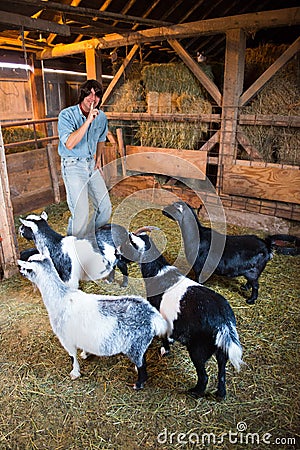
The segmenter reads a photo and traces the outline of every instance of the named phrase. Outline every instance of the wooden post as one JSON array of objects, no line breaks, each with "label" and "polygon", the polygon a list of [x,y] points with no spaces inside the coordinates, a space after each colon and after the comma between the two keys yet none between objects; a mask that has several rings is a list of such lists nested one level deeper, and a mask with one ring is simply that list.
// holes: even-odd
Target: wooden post
[{"label": "wooden post", "polygon": [[219,163],[217,190],[222,192],[222,181],[223,165],[232,165],[236,152],[236,137],[238,113],[239,101],[243,89],[244,69],[246,41],[245,32],[241,29],[233,29],[227,32],[224,77],[223,97],[220,136]]},{"label": "wooden post", "polygon": [[17,259],[19,255],[16,233],[14,223],[13,210],[10,195],[10,191],[4,147],[1,126],[0,124],[0,219],[0,236],[1,240],[0,245],[0,260],[2,268],[2,271],[4,278],[8,278],[18,272]]},{"label": "wooden post", "polygon": [[50,173],[50,176],[53,190],[54,198],[55,203],[60,203],[61,198],[60,196],[59,183],[58,174],[56,168],[56,164],[54,154],[53,144],[49,143],[46,147],[47,151],[47,155]]},{"label": "wooden post", "polygon": [[124,143],[122,131],[122,128],[117,128],[116,130],[118,142],[119,150],[121,158],[122,172],[122,173],[125,178],[126,174],[126,156]]},{"label": "wooden post", "polygon": [[[32,94],[33,115],[34,119],[42,119],[46,117],[45,104],[46,104],[45,95],[44,97],[43,78],[41,61],[36,60],[36,58],[32,56],[32,63],[34,66],[34,72],[30,72],[30,87]],[[36,128],[40,131],[46,134],[46,126],[43,122],[42,124],[37,124]]]},{"label": "wooden post", "polygon": [[85,53],[86,65],[87,79],[95,79],[99,81],[102,85],[102,68],[101,59],[97,54],[95,48],[86,48]]}]

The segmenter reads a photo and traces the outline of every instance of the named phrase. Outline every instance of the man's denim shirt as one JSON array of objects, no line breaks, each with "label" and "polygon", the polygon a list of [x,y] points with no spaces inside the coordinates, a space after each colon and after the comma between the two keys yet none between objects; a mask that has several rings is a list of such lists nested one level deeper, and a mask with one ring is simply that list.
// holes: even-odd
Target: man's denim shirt
[{"label": "man's denim shirt", "polygon": [[72,157],[87,158],[93,156],[96,151],[98,142],[105,142],[108,129],[108,125],[107,118],[104,112],[100,110],[98,116],[93,120],[83,138],[72,150],[68,150],[65,145],[66,142],[70,134],[76,130],[85,122],[86,118],[82,113],[78,104],[77,105],[68,107],[61,111],[58,117],[58,131],[59,139],[58,152],[61,157]]}]

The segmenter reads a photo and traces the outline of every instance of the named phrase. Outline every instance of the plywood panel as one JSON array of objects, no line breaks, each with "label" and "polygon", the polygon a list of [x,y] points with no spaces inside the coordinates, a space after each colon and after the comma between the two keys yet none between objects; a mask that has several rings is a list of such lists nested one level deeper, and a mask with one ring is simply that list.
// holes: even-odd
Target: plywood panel
[{"label": "plywood panel", "polygon": [[127,170],[131,170],[146,173],[162,174],[174,177],[191,178],[204,180],[206,176],[207,153],[206,151],[184,150],[160,148],[148,147],[144,147],[126,146],[126,166]]},{"label": "plywood panel", "polygon": [[229,168],[225,168],[223,182],[223,193],[248,197],[259,198],[284,202],[300,204],[300,173],[299,169],[284,169],[273,167],[255,167],[238,165],[234,165]]},{"label": "plywood panel", "polygon": [[0,110],[0,120],[7,121],[11,120],[30,119],[33,117],[33,113],[32,104],[31,94],[29,86],[28,81],[24,80],[5,80],[1,82]]}]

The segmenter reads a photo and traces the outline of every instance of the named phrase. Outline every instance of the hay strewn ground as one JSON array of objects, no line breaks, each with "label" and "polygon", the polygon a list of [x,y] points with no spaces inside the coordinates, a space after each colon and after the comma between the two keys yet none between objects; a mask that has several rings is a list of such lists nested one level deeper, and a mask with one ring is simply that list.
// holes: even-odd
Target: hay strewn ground
[{"label": "hay strewn ground", "polygon": [[[143,391],[136,392],[130,387],[136,376],[131,363],[122,355],[108,358],[92,358],[81,363],[83,377],[73,383],[69,378],[70,362],[67,354],[51,331],[47,314],[39,294],[28,281],[18,275],[1,283],[0,300],[1,361],[0,380],[1,393],[0,416],[0,449],[75,449],[168,449],[185,448],[236,449],[270,449],[277,438],[277,449],[300,448],[287,440],[299,438],[299,336],[299,257],[276,256],[268,265],[261,278],[260,296],[255,306],[247,306],[239,291],[241,279],[231,281],[213,277],[208,284],[228,298],[236,314],[246,365],[238,375],[229,364],[227,370],[227,383],[228,395],[226,401],[219,403],[211,396],[196,401],[184,393],[195,381],[195,372],[184,348],[175,343],[170,357],[164,358],[159,357],[159,340],[152,342],[148,357],[148,369],[150,378]],[[180,248],[180,238],[177,227],[157,210],[150,210],[135,217],[132,229],[145,224],[158,224],[166,233],[169,243],[166,248],[166,256],[172,261]],[[58,231],[64,233],[66,227],[68,214],[65,204],[47,208],[51,225]],[[117,284],[109,285],[101,283],[82,283],[82,288],[88,291],[119,294],[125,292]],[[130,267],[131,280],[127,292],[145,293],[136,265]],[[209,391],[213,393],[216,385],[216,363],[212,360],[207,367],[210,375]],[[29,245],[20,239],[20,249]],[[229,232],[246,231],[231,228]]]}]

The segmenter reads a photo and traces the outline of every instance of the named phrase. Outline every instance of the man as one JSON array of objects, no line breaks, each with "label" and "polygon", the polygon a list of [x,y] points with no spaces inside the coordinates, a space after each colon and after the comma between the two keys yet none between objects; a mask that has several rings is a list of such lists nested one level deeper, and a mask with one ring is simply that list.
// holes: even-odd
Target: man
[{"label": "man", "polygon": [[[58,116],[58,128],[59,140],[58,151],[61,158],[62,175],[65,186],[68,206],[71,214],[67,231],[68,235],[72,235],[81,238],[93,232],[99,227],[107,223],[110,217],[112,208],[108,192],[105,184],[101,167],[101,155],[104,149],[108,128],[107,118],[104,112],[98,109],[102,98],[102,86],[97,80],[87,80],[81,87],[77,104],[63,109]],[[89,212],[89,202],[93,204],[93,213],[91,218]]]}]

